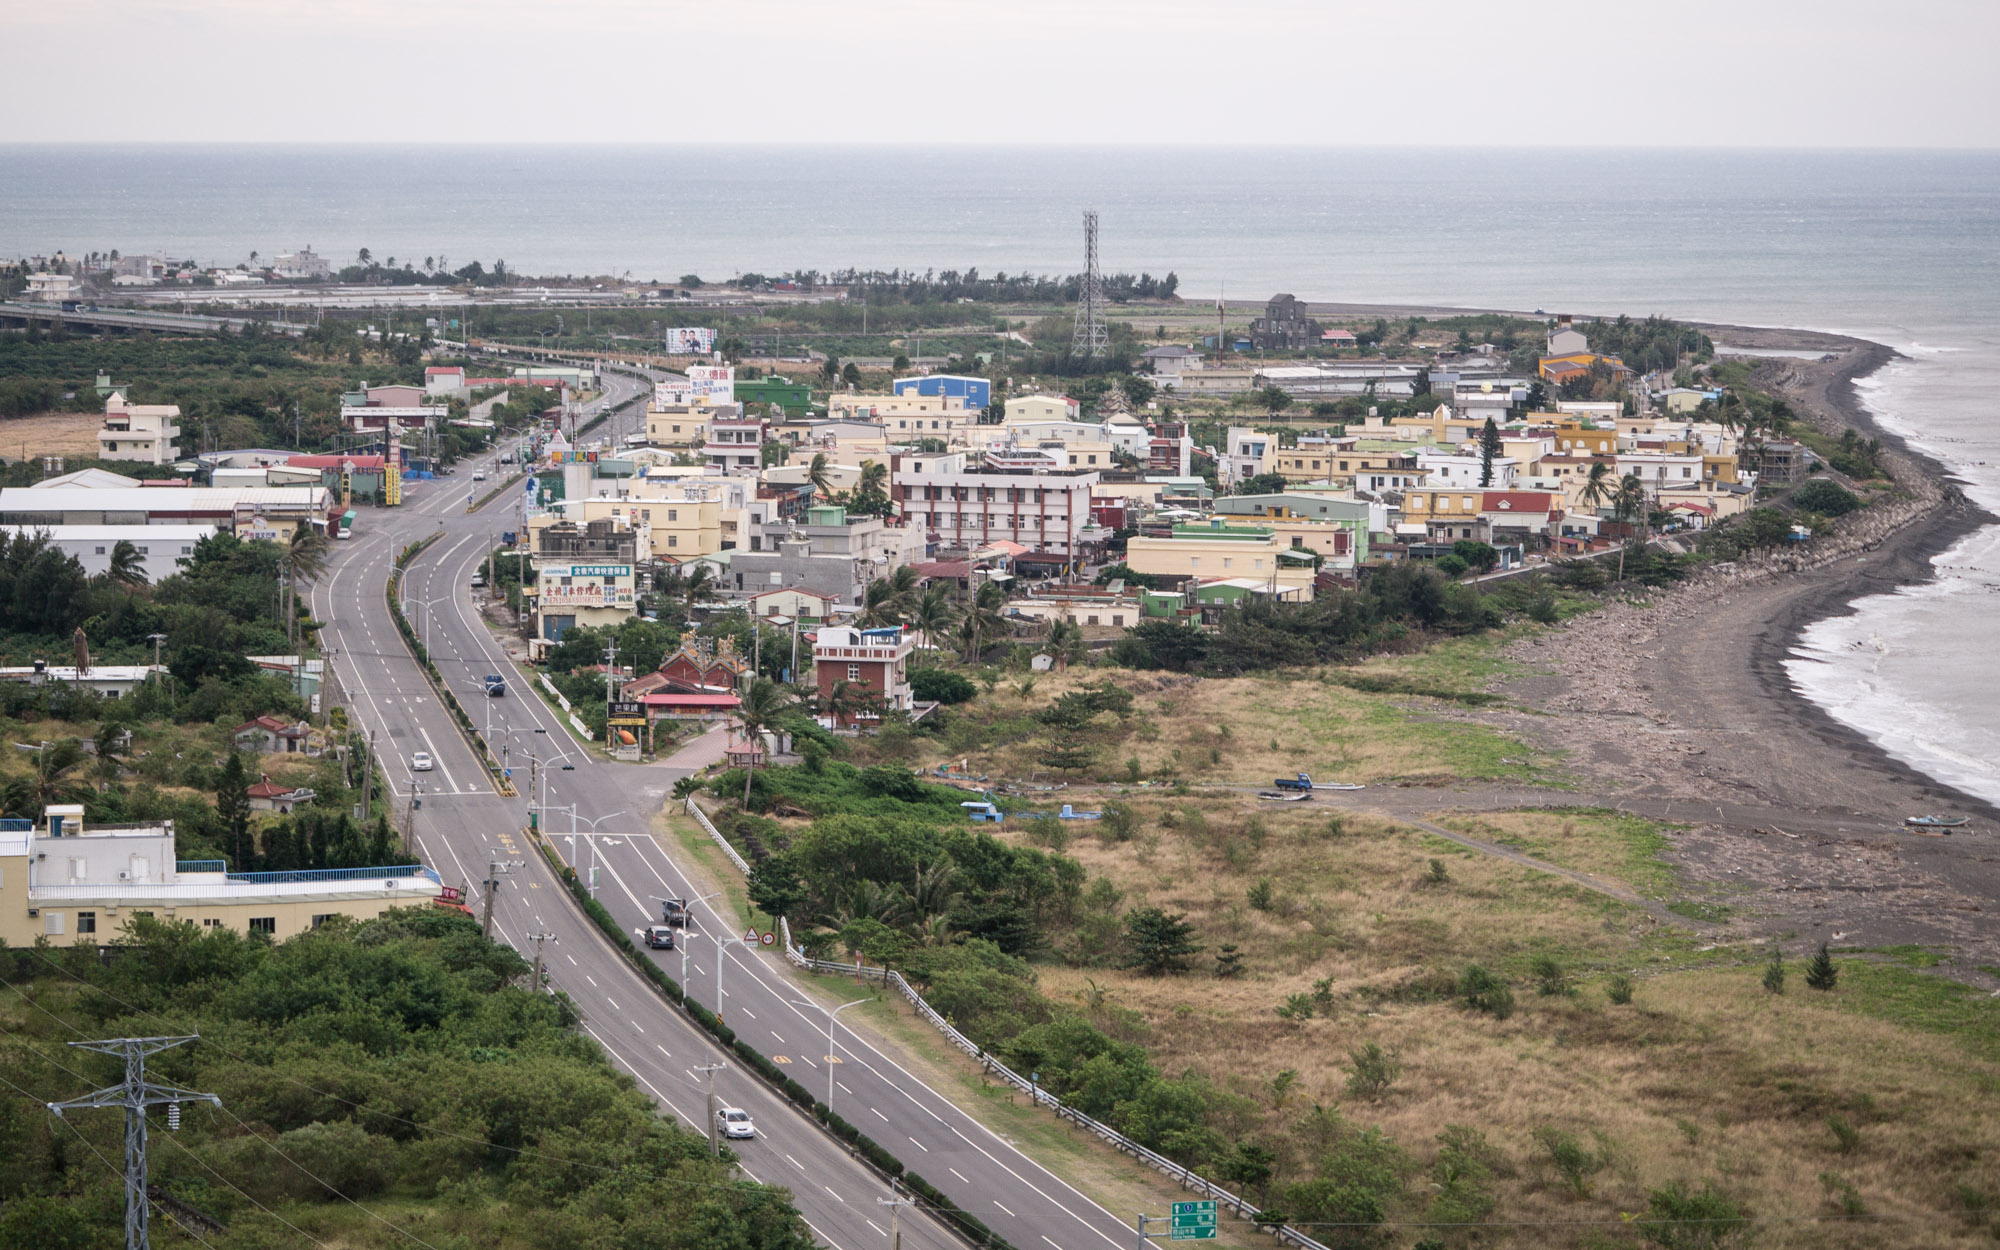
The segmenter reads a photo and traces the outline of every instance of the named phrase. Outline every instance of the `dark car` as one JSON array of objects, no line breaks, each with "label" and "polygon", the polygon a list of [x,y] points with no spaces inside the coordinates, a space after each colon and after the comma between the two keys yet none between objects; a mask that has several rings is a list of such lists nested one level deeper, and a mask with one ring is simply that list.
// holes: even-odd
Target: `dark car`
[{"label": "dark car", "polygon": [[504,696],[507,688],[504,679],[501,675],[489,674],[484,677],[485,691],[488,697],[497,697]]},{"label": "dark car", "polygon": [[652,925],[643,931],[643,939],[646,946],[652,949],[671,950],[675,948],[675,938],[673,929],[665,925]]}]

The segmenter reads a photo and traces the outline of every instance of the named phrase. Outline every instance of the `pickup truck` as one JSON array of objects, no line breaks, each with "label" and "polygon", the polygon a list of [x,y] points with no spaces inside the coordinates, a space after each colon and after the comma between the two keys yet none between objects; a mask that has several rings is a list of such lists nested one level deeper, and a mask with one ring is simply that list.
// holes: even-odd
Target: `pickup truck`
[{"label": "pickup truck", "polygon": [[1310,791],[1315,787],[1310,774],[1303,772],[1298,772],[1294,778],[1277,778],[1274,783],[1277,788],[1283,790],[1299,790]]},{"label": "pickup truck", "polygon": [[686,928],[688,923],[688,903],[686,899],[662,899],[663,919],[668,926]]}]

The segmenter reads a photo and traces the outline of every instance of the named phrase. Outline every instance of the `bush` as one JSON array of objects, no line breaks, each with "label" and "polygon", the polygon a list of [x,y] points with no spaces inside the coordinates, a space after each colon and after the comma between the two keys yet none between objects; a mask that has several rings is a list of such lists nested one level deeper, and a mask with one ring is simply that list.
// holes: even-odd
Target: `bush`
[{"label": "bush", "polygon": [[1311,1019],[1315,1012],[1315,1004],[1311,995],[1306,993],[1297,993],[1289,996],[1284,1004],[1274,1010],[1282,1019],[1302,1021]]},{"label": "bush", "polygon": [[916,699],[950,705],[966,702],[975,696],[977,689],[973,681],[959,673],[948,669],[929,667],[915,671],[911,676],[911,689]]},{"label": "bush", "polygon": [[1823,992],[1829,992],[1836,988],[1838,977],[1838,970],[1831,959],[1827,944],[1823,941],[1807,970],[1806,981],[1809,988]]},{"label": "bush", "polygon": [[1401,1066],[1394,1053],[1385,1051],[1376,1043],[1370,1042],[1363,1046],[1349,1050],[1349,1056],[1353,1069],[1346,1082],[1346,1089],[1351,1096],[1375,1099],[1387,1092],[1400,1074]]},{"label": "bush", "polygon": [[1505,982],[1478,964],[1472,964],[1467,967],[1459,982],[1458,991],[1470,1009],[1490,1014],[1503,1021],[1511,1015],[1515,1006],[1512,990]]},{"label": "bush", "polygon": [[1784,993],[1786,974],[1781,952],[1774,941],[1770,947],[1769,958],[1762,979],[1762,985],[1769,992],[1780,995]]},{"label": "bush", "polygon": [[1545,1125],[1535,1130],[1534,1137],[1547,1156],[1547,1161],[1577,1199],[1588,1198],[1594,1183],[1592,1178],[1610,1164],[1610,1152],[1607,1148],[1593,1152],[1572,1135]]},{"label": "bush", "polygon": [[1246,890],[1247,903],[1254,909],[1261,911],[1269,911],[1275,902],[1275,891],[1271,878],[1261,877]]},{"label": "bush", "polygon": [[1649,1191],[1646,1215],[1637,1222],[1647,1241],[1670,1250],[1711,1250],[1732,1244],[1746,1236],[1751,1226],[1736,1204],[1705,1181],[1699,1192],[1693,1191],[1685,1181],[1676,1180],[1664,1188]]},{"label": "bush", "polygon": [[1568,977],[1560,961],[1554,955],[1544,954],[1536,957],[1531,964],[1531,969],[1536,979],[1538,993],[1544,996],[1566,996],[1570,991]]},{"label": "bush", "polygon": [[1790,498],[1793,506],[1798,510],[1818,513],[1831,517],[1845,516],[1863,506],[1860,500],[1851,492],[1832,481],[1825,479],[1816,479],[1807,482],[1793,491]]},{"label": "bush", "polygon": [[1630,977],[1624,974],[1613,974],[1607,981],[1606,991],[1609,1001],[1616,1005],[1626,1005],[1631,1003],[1633,996],[1633,983]]}]

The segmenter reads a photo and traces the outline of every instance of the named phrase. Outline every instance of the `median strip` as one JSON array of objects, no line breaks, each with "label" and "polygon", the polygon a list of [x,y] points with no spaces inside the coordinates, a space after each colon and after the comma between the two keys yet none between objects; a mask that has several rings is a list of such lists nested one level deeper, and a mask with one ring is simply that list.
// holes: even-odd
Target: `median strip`
[{"label": "median strip", "polygon": [[496,793],[508,798],[517,797],[517,792],[492,754],[486,742],[478,733],[470,716],[446,685],[424,646],[402,612],[399,600],[400,583],[407,565],[426,548],[438,539],[439,534],[433,534],[404,547],[397,555],[392,572],[386,583],[386,598],[391,616],[412,656],[416,661],[438,699],[450,712],[465,741],[484,766]]}]

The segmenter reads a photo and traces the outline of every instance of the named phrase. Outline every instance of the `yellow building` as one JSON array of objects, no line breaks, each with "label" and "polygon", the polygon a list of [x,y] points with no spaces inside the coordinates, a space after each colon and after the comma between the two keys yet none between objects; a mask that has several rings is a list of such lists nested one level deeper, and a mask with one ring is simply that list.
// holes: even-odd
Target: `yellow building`
[{"label": "yellow building", "polygon": [[1060,395],[1028,395],[1009,398],[1005,403],[1003,424],[1010,426],[1043,422],[1074,422],[1080,419],[1080,406],[1076,400]]},{"label": "yellow building", "polygon": [[1609,428],[1586,425],[1581,420],[1565,419],[1557,422],[1553,431],[1557,453],[1561,454],[1582,455],[1614,455],[1619,448],[1619,433],[1615,427]]},{"label": "yellow building", "polygon": [[30,946],[43,938],[53,945],[111,943],[128,920],[139,916],[285,939],[315,927],[334,915],[366,920],[395,907],[430,907],[444,893],[437,874],[419,865],[308,872],[227,874],[223,861],[177,861],[173,823],[85,827],[81,805],[50,806],[37,826],[21,821],[0,832],[0,938],[9,946]]},{"label": "yellow building", "polygon": [[664,406],[649,405],[646,414],[647,445],[674,450],[688,450],[701,446],[705,426],[716,414],[710,406],[698,404],[680,404]]},{"label": "yellow building", "polygon": [[1249,579],[1273,585],[1280,591],[1295,592],[1287,599],[1310,601],[1316,572],[1309,552],[1294,552],[1291,542],[1268,524],[1232,526],[1217,518],[1207,525],[1176,527],[1171,538],[1133,537],[1127,542],[1126,564],[1136,573],[1167,579]]}]

